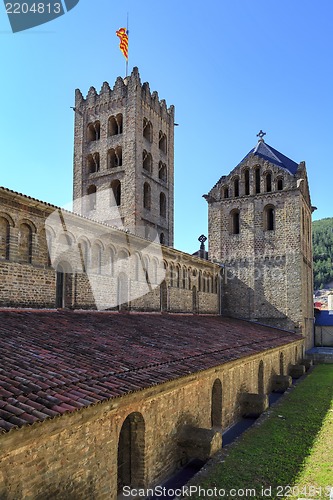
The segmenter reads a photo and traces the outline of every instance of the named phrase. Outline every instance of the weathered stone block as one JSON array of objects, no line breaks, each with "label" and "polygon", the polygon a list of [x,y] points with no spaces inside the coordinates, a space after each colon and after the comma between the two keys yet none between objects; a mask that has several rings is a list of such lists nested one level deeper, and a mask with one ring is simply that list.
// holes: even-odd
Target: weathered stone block
[{"label": "weathered stone block", "polygon": [[277,375],[273,378],[272,385],[272,391],[278,393],[282,393],[286,391],[292,384],[292,377],[287,375]]},{"label": "weathered stone block", "polygon": [[291,365],[289,372],[290,376],[295,379],[297,379],[304,375],[306,370],[304,365],[302,364],[299,364],[295,365]]},{"label": "weathered stone block", "polygon": [[309,359],[305,359],[300,362],[300,365],[304,365],[306,371],[308,371],[313,365],[313,361]]},{"label": "weathered stone block", "polygon": [[212,429],[198,428],[189,426],[185,426],[182,430],[179,438],[178,443],[184,450],[188,458],[196,458],[205,461],[214,455],[222,446],[222,435]]},{"label": "weathered stone block", "polygon": [[258,417],[269,407],[269,403],[268,396],[264,394],[246,393],[241,394],[241,412],[242,416],[247,417]]}]

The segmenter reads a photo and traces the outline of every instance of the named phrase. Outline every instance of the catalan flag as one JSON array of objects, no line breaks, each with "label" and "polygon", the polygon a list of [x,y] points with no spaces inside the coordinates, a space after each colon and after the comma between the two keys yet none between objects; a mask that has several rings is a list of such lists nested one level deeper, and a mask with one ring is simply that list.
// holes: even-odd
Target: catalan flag
[{"label": "catalan flag", "polygon": [[125,29],[127,28],[120,28],[120,29],[116,31],[116,35],[119,37],[120,41],[120,49],[126,59],[127,62],[128,60],[128,31]]}]

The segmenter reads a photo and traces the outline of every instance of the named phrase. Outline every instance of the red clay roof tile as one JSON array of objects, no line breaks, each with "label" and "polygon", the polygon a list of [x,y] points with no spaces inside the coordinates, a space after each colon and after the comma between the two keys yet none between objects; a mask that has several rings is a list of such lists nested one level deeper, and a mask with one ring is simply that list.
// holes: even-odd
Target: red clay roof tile
[{"label": "red clay roof tile", "polygon": [[295,334],[244,321],[214,316],[130,313],[122,314],[111,312],[83,311],[22,310],[2,309],[0,313],[0,356],[2,361],[0,375],[0,432],[6,432],[15,427],[63,414],[98,402],[157,385],[183,376],[292,342],[301,338]]}]

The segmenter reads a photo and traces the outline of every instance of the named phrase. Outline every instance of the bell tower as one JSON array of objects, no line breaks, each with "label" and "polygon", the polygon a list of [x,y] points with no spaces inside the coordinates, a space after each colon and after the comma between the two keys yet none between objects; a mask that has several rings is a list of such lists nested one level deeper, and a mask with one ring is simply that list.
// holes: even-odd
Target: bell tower
[{"label": "bell tower", "polygon": [[209,206],[209,254],[211,259],[221,261],[225,266],[225,274],[226,282],[223,288],[223,314],[255,321],[277,327],[304,333],[307,349],[312,345],[313,329],[313,282],[311,216],[312,211],[305,162],[298,164],[264,142],[264,133],[260,130],[258,143],[230,173],[221,177],[215,185],[205,197]]},{"label": "bell tower", "polygon": [[151,94],[148,83],[141,84],[138,68],[134,68],[131,75],[125,78],[118,77],[112,90],[108,83],[104,83],[99,94],[91,87],[85,99],[80,90],[76,90],[75,99],[74,168],[74,211],[88,217],[127,230],[132,233],[150,240],[158,239],[163,244],[173,247],[174,217],[174,106],[167,108],[165,100],[160,100],[156,91]]}]

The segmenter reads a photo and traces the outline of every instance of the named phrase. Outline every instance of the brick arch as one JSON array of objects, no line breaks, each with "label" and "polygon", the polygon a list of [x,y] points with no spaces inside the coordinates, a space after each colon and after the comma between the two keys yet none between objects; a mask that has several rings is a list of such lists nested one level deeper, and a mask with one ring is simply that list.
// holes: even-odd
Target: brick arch
[{"label": "brick arch", "polygon": [[8,214],[4,212],[0,212],[0,218],[6,219],[8,223],[11,227],[15,227],[15,223],[11,216]]},{"label": "brick arch", "polygon": [[118,443],[117,466],[117,480],[118,494],[121,494],[123,486],[139,487],[143,488],[145,484],[145,422],[141,413],[137,412],[133,412],[127,416],[122,425],[119,436]]}]

